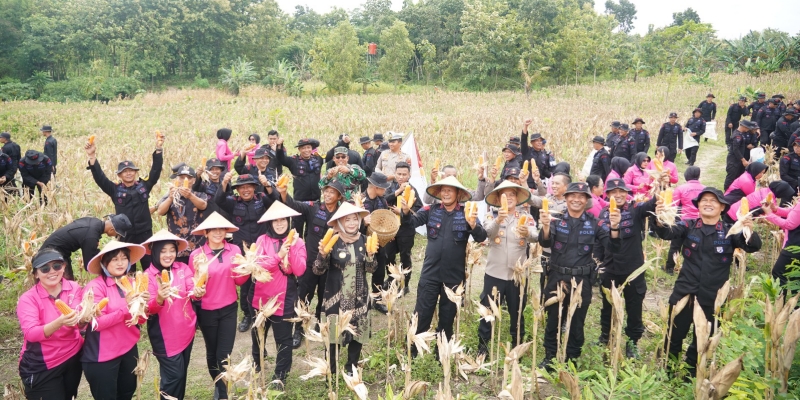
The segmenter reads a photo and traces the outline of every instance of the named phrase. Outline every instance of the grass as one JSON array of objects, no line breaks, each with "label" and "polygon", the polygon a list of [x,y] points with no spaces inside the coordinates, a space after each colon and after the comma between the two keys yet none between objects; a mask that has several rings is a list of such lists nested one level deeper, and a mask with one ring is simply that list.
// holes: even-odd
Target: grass
[{"label": "grass", "polygon": [[[415,133],[424,166],[431,166],[436,157],[459,168],[461,181],[474,188],[478,180],[472,168],[482,150],[494,157],[510,135],[518,135],[525,117],[534,117],[533,131],[542,132],[559,161],[569,161],[577,172],[590,149],[589,139],[606,134],[610,120],[628,121],[642,116],[655,144],[658,128],[670,111],[678,111],[682,123],[710,89],[670,76],[628,81],[609,81],[593,85],[554,87],[533,93],[530,98],[518,92],[458,93],[413,86],[397,89],[388,85],[368,89],[370,95],[331,95],[290,98],[260,87],[245,88],[238,98],[216,90],[171,90],[104,105],[94,103],[46,104],[34,102],[4,103],[0,113],[0,131],[9,131],[23,148],[41,149],[43,140],[37,129],[43,124],[53,124],[60,147],[60,170],[54,202],[47,209],[23,208],[19,202],[0,207],[4,214],[0,253],[5,275],[0,296],[0,382],[18,384],[16,366],[21,340],[14,310],[19,293],[25,289],[22,278],[9,271],[24,262],[19,245],[34,231],[42,236],[72,220],[87,215],[100,216],[114,211],[107,197],[95,185],[86,170],[82,145],[88,135],[97,135],[98,158],[107,172],[123,159],[134,160],[147,173],[157,128],[166,134],[165,171],[151,196],[156,200],[165,192],[169,166],[184,162],[194,165],[213,154],[216,129],[226,126],[234,130],[231,148],[243,146],[249,132],[265,133],[273,128],[279,131],[290,147],[303,136],[321,139],[323,152],[333,145],[337,134],[347,132],[356,137],[389,130]],[[394,351],[385,359],[386,317],[373,313],[373,334],[365,346],[362,358],[369,358],[364,374],[372,399],[384,394],[386,363],[398,365],[389,380],[396,394],[402,390],[403,374]],[[720,106],[720,126],[727,105],[733,102],[741,87],[748,86],[799,98],[800,76],[788,73],[756,78],[743,75],[712,75],[713,88]],[[598,379],[593,373],[605,375],[604,350],[592,344],[599,335],[600,298],[595,294],[587,317],[585,350],[576,367],[584,380]],[[308,369],[302,361],[305,352],[302,347],[296,352],[284,399],[324,398],[327,392],[324,383],[299,379]],[[186,398],[209,399],[214,390],[207,372],[202,338],[199,331],[195,340]],[[722,186],[726,150],[721,141],[702,143],[698,158],[705,184]],[[674,278],[657,272],[655,277],[648,273],[648,293],[645,303],[645,320],[658,321],[656,301],[668,297]],[[441,364],[429,355],[412,361],[413,379],[433,383],[425,398],[432,398],[437,384],[442,380]],[[454,377],[452,390],[466,398],[486,398],[494,395],[488,376],[478,374],[466,381]],[[413,252],[415,269],[411,286],[413,292],[398,303],[398,312],[412,312],[425,241],[419,237]],[[477,347],[477,315],[463,313],[461,327],[463,344],[473,353]],[[647,332],[640,343],[643,358],[633,363],[634,368],[649,366],[658,340]],[[692,390],[681,383],[663,381],[657,398],[679,398]],[[250,333],[238,333],[233,358],[235,362],[250,352]],[[144,398],[153,398],[153,379],[158,369],[153,358],[143,389]],[[771,266],[764,255],[751,257],[752,274],[768,272]],[[483,265],[474,269],[472,297],[476,299],[482,287]],[[530,376],[530,367],[536,363],[528,354],[521,361],[524,376]],[[269,335],[267,369],[274,365],[274,342]],[[547,384],[543,390],[544,395],[562,396],[559,386]],[[502,342],[510,340],[506,312],[500,332]],[[140,341],[140,352],[150,348],[146,333]],[[306,93],[321,90],[320,83],[308,83]],[[525,312],[529,334],[532,320],[530,306]],[[685,159],[681,155],[676,162],[682,173]],[[312,346],[313,355],[321,356],[320,346]],[[155,217],[156,229],[164,226],[163,220]],[[90,396],[84,382],[82,397]],[[650,242],[647,255],[656,255]],[[402,353],[403,344],[392,345]],[[341,399],[350,396],[343,388]]]}]

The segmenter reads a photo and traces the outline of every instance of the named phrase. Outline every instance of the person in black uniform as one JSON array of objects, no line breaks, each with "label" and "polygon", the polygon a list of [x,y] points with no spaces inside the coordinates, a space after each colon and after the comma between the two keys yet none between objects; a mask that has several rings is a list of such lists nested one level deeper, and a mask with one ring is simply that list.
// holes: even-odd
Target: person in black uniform
[{"label": "person in black uniform", "polygon": [[788,110],[783,112],[783,115],[776,123],[775,129],[773,133],[773,144],[776,148],[776,157],[780,156],[781,148],[789,148],[789,139],[792,133],[790,129],[791,124],[795,121],[797,115],[793,109]]},{"label": "person in black uniform", "polygon": [[706,125],[706,121],[701,117],[703,110],[697,107],[693,112],[693,117],[688,119],[685,127],[690,130],[690,134],[699,144],[686,150],[687,161],[686,164],[693,165],[696,161],[696,156],[699,149],[700,137],[705,133]]},{"label": "person in black uniform", "polygon": [[283,167],[276,155],[281,151],[285,157],[286,148],[283,145],[283,138],[281,138],[276,130],[270,130],[267,135],[267,143],[261,146],[261,147],[269,149],[270,161],[267,168],[275,172],[276,178],[284,174]]},{"label": "person in black uniform", "polygon": [[787,105],[782,101],[786,97],[779,93],[772,96],[772,98],[775,102],[780,114],[783,114],[787,108]]},{"label": "person in black uniform", "polygon": [[627,124],[620,124],[619,133],[614,144],[611,148],[610,153],[612,157],[621,157],[632,161],[634,156],[636,155],[637,144],[635,139],[629,133],[629,128]]},{"label": "person in black uniform", "polygon": [[[300,217],[307,226],[305,237],[307,256],[307,268],[304,274],[299,278],[298,295],[299,300],[309,304],[313,299],[315,292],[318,300],[315,311],[316,319],[320,320],[323,299],[327,274],[317,275],[313,273],[313,264],[317,258],[320,242],[325,235],[328,228],[327,224],[331,217],[335,214],[344,198],[345,187],[339,182],[334,180],[328,183],[322,190],[323,194],[322,201],[296,201],[286,192],[286,188],[277,187],[277,191],[281,197],[281,201],[294,210],[301,213]],[[303,330],[297,322],[293,336],[293,348],[297,348],[302,344]]]},{"label": "person in black uniform", "polygon": [[[471,216],[466,215],[461,203],[470,199],[471,195],[467,189],[461,185],[455,177],[447,177],[428,187],[427,194],[440,200],[440,204],[424,207],[414,214],[410,212],[411,205],[401,200],[402,209],[401,226],[426,226],[428,240],[417,292],[417,297],[414,312],[419,316],[417,333],[425,332],[430,328],[437,301],[439,306],[437,332],[444,332],[449,341],[453,334],[453,325],[456,314],[456,305],[447,298],[444,286],[454,290],[465,281],[466,249],[470,235],[478,243],[485,241],[488,236],[477,217],[477,208]],[[416,355],[415,349],[411,354]]]},{"label": "person in black uniform", "polygon": [[269,146],[262,146],[257,149],[252,157],[254,165],[246,162],[246,154],[242,153],[236,160],[234,164],[234,170],[240,175],[248,174],[255,177],[261,187],[256,189],[260,191],[263,190],[262,178],[263,176],[270,185],[274,184],[277,180],[278,176],[277,170],[269,167],[272,159],[276,158],[275,154]]},{"label": "person in black uniform", "polygon": [[521,170],[521,165],[519,161],[521,155],[521,151],[519,146],[509,143],[504,146],[502,150],[504,164],[501,171],[499,171],[501,176],[505,176],[509,170],[514,169]]},{"label": "person in black uniform", "polygon": [[[293,176],[293,193],[292,197],[297,201],[304,202],[316,202],[320,200],[321,192],[318,184],[321,178],[322,167],[324,163],[322,158],[318,154],[314,154],[313,150],[319,147],[320,143],[315,139],[304,138],[299,140],[296,146],[298,153],[290,157],[286,157],[286,151],[278,151],[276,155],[282,165],[287,167]],[[304,218],[297,217],[293,219],[293,226],[297,233],[304,237]],[[279,143],[279,150],[283,150],[283,143]]]},{"label": "person in black uniform", "polygon": [[[152,236],[152,220],[149,207],[150,192],[157,183],[160,177],[163,165],[163,150],[164,136],[162,135],[156,140],[156,147],[152,155],[153,164],[146,179],[138,178],[136,172],[140,169],[131,161],[123,161],[119,163],[116,174],[121,181],[116,184],[106,177],[96,157],[97,143],[84,145],[88,159],[88,168],[91,172],[94,180],[101,190],[110,197],[115,207],[116,214],[123,214],[127,216],[132,226],[129,233],[123,238],[124,242],[139,244],[144,242]],[[151,264],[151,255],[144,255],[140,261],[143,271]]]},{"label": "person in black uniform", "polygon": [[[621,213],[617,210],[609,213],[610,226],[609,230],[604,229],[604,221],[596,219],[584,210],[591,207],[591,195],[586,182],[572,182],[566,192],[566,213],[551,215],[540,210],[540,223],[539,242],[542,247],[550,248],[551,252],[546,285],[543,291],[545,301],[554,296],[558,285],[566,284],[567,294],[562,306],[568,309],[571,280],[575,279],[577,284],[583,282],[581,294],[582,304],[574,313],[570,327],[570,334],[567,342],[566,353],[567,360],[574,360],[580,357],[584,340],[584,323],[592,296],[591,275],[597,273],[597,265],[593,259],[594,246],[602,246],[614,254],[619,253]],[[544,338],[545,357],[539,367],[552,371],[552,364],[558,350],[557,334],[559,329],[559,302],[545,308],[547,316]]]},{"label": "person in black uniform", "polygon": [[[549,179],[552,175],[552,170],[556,163],[554,155],[544,147],[544,139],[540,133],[535,133],[530,136],[530,146],[528,143],[528,129],[533,119],[526,119],[523,124],[523,128],[520,140],[521,146],[521,152],[523,160],[531,160],[531,162],[535,162],[540,174],[541,179]],[[536,188],[536,184],[531,173],[532,169],[526,172],[528,177],[527,182],[529,188]]]},{"label": "person in black uniform", "polygon": [[669,121],[661,126],[657,140],[656,147],[665,146],[670,150],[667,160],[674,163],[676,155],[683,151],[683,128],[677,122],[678,114],[672,111],[669,115]]},{"label": "person in black uniform", "polygon": [[[360,138],[359,142],[364,150],[362,157],[362,161],[364,165],[364,170],[367,176],[371,176],[374,171],[377,162],[377,158],[375,157],[377,150],[376,148],[372,146],[372,141],[369,136],[365,136]],[[367,190],[368,185],[368,181],[366,179],[361,185],[361,191],[363,192]]]},{"label": "person in black uniform", "polygon": [[56,174],[58,158],[58,146],[57,141],[52,135],[52,127],[48,125],[43,125],[40,131],[45,138],[44,149],[44,154],[49,157],[52,163],[52,174],[55,175]]},{"label": "person in black uniform", "polygon": [[726,163],[726,176],[723,190],[727,190],[734,180],[743,174],[746,167],[749,163],[749,150],[754,147],[753,143],[748,139],[751,137],[748,133],[757,131],[758,127],[756,123],[751,121],[743,120],[738,123],[737,129],[733,131],[728,148],[728,153]]},{"label": "person in black uniform", "polygon": [[[618,287],[629,278],[630,274],[644,264],[643,245],[645,223],[650,213],[655,211],[657,196],[646,202],[637,203],[626,201],[631,191],[622,179],[611,179],[606,184],[606,194],[616,200],[620,214],[620,246],[618,252],[606,252],[604,248],[599,246],[595,247],[596,254],[595,258],[601,260],[601,266],[604,270],[602,277],[602,286],[610,290],[612,282]],[[625,333],[629,339],[626,345],[626,354],[628,358],[638,358],[637,344],[645,330],[642,318],[642,308],[647,288],[644,274],[640,274],[621,290],[624,297],[627,322]],[[600,344],[606,345],[609,341],[612,307],[604,295],[602,299]],[[603,229],[608,229],[611,224],[609,207],[605,207],[598,218],[604,221]]]},{"label": "person in black uniform", "polygon": [[0,135],[0,141],[3,145],[2,148],[2,152],[10,156],[15,165],[21,160],[21,148],[17,143],[13,142],[10,133],[6,132],[2,132]]},{"label": "person in black uniform", "polygon": [[18,163],[14,163],[10,156],[0,150],[0,193],[2,193],[1,197],[13,195],[9,189],[15,188],[16,184],[14,178],[18,167]]},{"label": "person in black uniform", "polygon": [[52,161],[44,154],[35,150],[27,150],[25,156],[18,164],[18,169],[22,179],[23,187],[27,195],[27,199],[31,200],[35,191],[38,191],[40,203],[47,204],[47,197],[43,195],[42,190],[50,181],[52,177]]},{"label": "person in black uniform", "polygon": [[[192,187],[192,191],[205,193],[210,200],[214,199],[217,192],[221,187],[222,175],[226,167],[222,161],[216,158],[207,159],[205,166],[201,166],[197,170],[197,177]],[[222,209],[213,201],[209,201],[205,213],[206,215],[210,215],[214,212],[220,213],[225,219],[230,220],[230,215]],[[226,196],[233,196],[233,190],[229,184],[226,190]],[[203,171],[209,179],[207,181],[203,179]]]},{"label": "person in black uniform", "polygon": [[595,175],[600,177],[604,182],[611,170],[610,162],[612,158],[604,147],[605,141],[601,136],[595,136],[592,141],[593,146],[596,151],[594,155],[590,172],[590,175]]},{"label": "person in black uniform", "polygon": [[748,105],[747,110],[751,117],[750,121],[755,121],[756,115],[759,110],[763,107],[767,106],[765,93],[759,92],[757,95],[757,100]]},{"label": "person in black uniform", "polygon": [[641,152],[648,153],[651,145],[649,132],[642,127],[645,123],[642,118],[636,118],[633,122],[633,128],[628,134],[633,137],[637,144],[636,153]]},{"label": "person in black uniform", "polygon": [[748,107],[746,105],[747,98],[743,96],[739,98],[737,103],[731,104],[727,112],[725,124],[725,141],[726,145],[730,144],[730,139],[732,132],[738,128],[739,122],[745,116],[749,115]]},{"label": "person in black uniform", "polygon": [[[391,186],[385,174],[378,172],[374,172],[365,180],[369,183],[367,189],[363,194],[363,209],[367,210],[370,214],[375,211],[381,209],[389,209],[389,204],[385,198],[386,190]],[[372,274],[370,287],[372,295],[379,293],[379,289],[383,287],[386,274],[387,259],[386,254],[386,247],[380,247],[376,255],[377,266],[375,270]],[[375,302],[372,306],[375,310],[383,314],[388,314],[388,309],[386,305]],[[370,218],[366,217],[363,225],[361,229],[362,234],[367,235],[367,225],[369,225]]]},{"label": "person in black uniform", "polygon": [[[711,187],[707,187],[701,191],[693,202],[698,209],[700,218],[677,222],[673,227],[660,225],[654,217],[649,224],[656,236],[666,240],[678,239],[683,241],[682,249],[683,263],[669,300],[670,306],[669,314],[673,313],[671,308],[686,295],[690,295],[690,300],[685,307],[672,321],[673,326],[670,338],[665,338],[664,350],[669,352],[670,357],[677,359],[683,347],[683,342],[693,323],[694,301],[698,302],[711,326],[713,336],[714,304],[718,291],[729,278],[734,251],[737,247],[748,253],[756,252],[761,248],[762,242],[750,219],[744,222],[745,227],[751,227],[752,233],[748,243],[742,233],[727,236],[732,224],[724,223],[721,216],[730,206],[721,191]],[[686,352],[686,362],[689,367],[689,375],[694,377],[697,360],[697,346],[696,335],[693,335],[693,340]],[[656,214],[663,208],[663,203],[656,206]]]},{"label": "person in black uniform", "polygon": [[356,151],[349,148],[351,140],[348,134],[341,134],[336,145],[331,148],[326,154],[325,161],[327,168],[331,168],[335,166],[334,157],[335,156],[334,151],[337,147],[343,147],[347,148],[348,152],[348,160],[347,165],[357,165],[363,169],[363,161],[360,154]]},{"label": "person in black uniform", "polygon": [[800,188],[800,138],[797,138],[793,144],[792,151],[781,157],[779,164],[780,176],[781,179],[791,185],[795,192]]},{"label": "person in black uniform", "polygon": [[607,142],[612,149],[613,149],[613,144],[615,144],[619,136],[619,129],[621,125],[621,121],[614,121],[610,124],[611,130],[607,135],[606,138],[606,144]]},{"label": "person in black uniform", "polygon": [[763,146],[771,144],[771,134],[775,129],[777,121],[780,117],[780,112],[777,107],[777,102],[773,99],[767,100],[767,107],[760,108],[757,113],[754,120],[759,126],[761,135],[760,136],[760,144]]},{"label": "person in black uniform", "polygon": [[[228,171],[223,178],[220,189],[215,194],[214,201],[218,207],[231,216],[231,221],[239,230],[233,232],[231,243],[239,247],[244,255],[244,248],[248,247],[257,241],[258,237],[266,233],[266,225],[257,223],[266,211],[277,199],[277,193],[271,185],[264,189],[264,181],[265,177],[261,176],[262,182],[261,186],[254,176],[246,174],[238,176],[236,181],[232,186],[238,194],[231,196],[226,193],[233,176],[231,171]],[[249,279],[241,285],[239,301],[244,316],[238,327],[239,332],[244,332],[250,329],[255,313],[252,306],[252,296],[253,280]]]},{"label": "person in black uniform", "polygon": [[[413,271],[411,252],[414,245],[416,232],[413,226],[407,225],[401,225],[394,239],[387,243],[385,248],[387,260],[387,264],[395,264],[398,253],[402,269]],[[410,164],[403,162],[397,162],[395,169],[395,179],[387,190],[385,195],[388,205],[395,213],[399,215],[401,211],[397,206],[397,198],[402,195],[406,186],[412,186],[412,190],[416,193],[415,200],[410,209],[415,213],[423,206],[419,192],[409,181],[410,177]],[[409,284],[411,276],[411,271],[405,275],[402,294],[404,295],[410,292]],[[387,288],[393,279],[390,275],[385,284]]]},{"label": "person in black uniform", "polygon": [[125,237],[131,228],[131,224],[127,216],[120,214],[109,216],[104,220],[92,217],[86,217],[80,218],[56,230],[46,238],[41,248],[53,248],[61,254],[66,263],[64,277],[70,280],[74,280],[74,274],[71,261],[71,253],[80,250],[85,271],[88,264],[99,252],[99,243],[103,234],[113,238],[118,237]]}]

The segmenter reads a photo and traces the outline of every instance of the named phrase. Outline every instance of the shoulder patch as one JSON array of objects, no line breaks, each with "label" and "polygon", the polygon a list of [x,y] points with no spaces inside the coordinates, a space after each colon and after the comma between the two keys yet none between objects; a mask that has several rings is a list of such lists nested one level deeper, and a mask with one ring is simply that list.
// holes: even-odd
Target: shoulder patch
[{"label": "shoulder patch", "polygon": [[428,211],[430,209],[430,205],[424,205],[426,206],[422,207],[422,210]]}]

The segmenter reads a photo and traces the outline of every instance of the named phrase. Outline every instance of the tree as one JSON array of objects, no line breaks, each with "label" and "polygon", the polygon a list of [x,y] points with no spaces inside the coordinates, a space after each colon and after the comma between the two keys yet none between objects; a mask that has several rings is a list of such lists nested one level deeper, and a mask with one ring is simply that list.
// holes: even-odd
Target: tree
[{"label": "tree", "polygon": [[677,12],[673,13],[673,21],[672,26],[680,26],[685,24],[685,23],[690,21],[700,25],[701,21],[700,18],[696,11],[689,7],[685,11],[681,12]]},{"label": "tree", "polygon": [[399,85],[406,75],[409,63],[414,54],[414,45],[409,39],[409,35],[404,22],[400,21],[396,21],[393,25],[381,33],[381,38],[380,42],[383,49],[384,53],[379,62],[379,72],[383,79],[393,82],[395,86]]},{"label": "tree", "polygon": [[257,79],[257,75],[251,62],[239,58],[230,68],[221,70],[221,83],[227,86],[230,93],[236,96],[240,93],[240,88],[254,83]]},{"label": "tree", "polygon": [[637,10],[634,4],[628,0],[619,0],[619,4],[611,0],[607,0],[605,3],[605,12],[608,14],[612,14],[618,22],[620,31],[628,34],[633,28],[633,21],[637,18],[636,15]]},{"label": "tree", "polygon": [[416,52],[415,58],[417,62],[418,80],[420,74],[424,75],[426,79],[426,83],[427,85],[436,62],[436,47],[426,39],[424,39],[416,45]]},{"label": "tree", "polygon": [[313,49],[309,52],[312,58],[311,69],[326,85],[328,89],[344,94],[348,91],[361,62],[363,49],[359,47],[357,36],[354,28],[349,21],[342,21],[326,35],[315,38]]}]

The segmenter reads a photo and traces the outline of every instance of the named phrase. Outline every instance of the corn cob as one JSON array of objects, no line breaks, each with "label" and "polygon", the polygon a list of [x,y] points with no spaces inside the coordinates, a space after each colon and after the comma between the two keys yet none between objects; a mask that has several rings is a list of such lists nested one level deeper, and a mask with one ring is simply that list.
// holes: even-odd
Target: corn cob
[{"label": "corn cob", "polygon": [[531,168],[531,172],[539,172],[538,165],[532,160],[530,164]]},{"label": "corn cob", "polygon": [[542,198],[542,205],[541,210],[547,213],[548,211],[549,213],[549,200],[546,198]]},{"label": "corn cob", "polygon": [[164,136],[161,132],[157,130],[155,134],[156,134],[156,138],[157,140],[159,139],[163,139],[164,137]]},{"label": "corn cob", "polygon": [[325,244],[324,249],[324,251],[322,251],[326,254],[330,253],[334,245],[338,240],[340,235],[336,234],[331,237],[331,239]]},{"label": "corn cob", "polygon": [[25,254],[26,253],[30,250],[31,245],[30,242],[24,242],[23,245]]},{"label": "corn cob", "polygon": [[329,228],[322,240],[322,244],[323,248],[325,248],[330,240],[331,240],[334,234],[334,232],[332,228]]},{"label": "corn cob", "polygon": [[88,139],[88,143],[89,145],[93,145],[95,141],[96,137],[95,135],[91,135]]},{"label": "corn cob", "polygon": [[508,202],[506,194],[502,194],[501,197],[500,207],[501,211],[508,212]]},{"label": "corn cob", "polygon": [[478,165],[481,166],[484,164],[484,160],[483,155],[479,155],[478,161]]},{"label": "corn cob", "polygon": [[201,273],[199,276],[195,285],[196,287],[200,287],[204,286],[207,280],[208,276],[208,274],[206,273]]},{"label": "corn cob", "polygon": [[149,280],[149,276],[146,274],[142,272],[137,272],[135,277],[137,293],[142,293],[148,290]]},{"label": "corn cob", "polygon": [[183,188],[188,189],[190,186],[190,182],[188,178],[184,178],[183,183]]},{"label": "corn cob", "polygon": [[58,309],[63,315],[68,315],[72,313],[73,311],[66,303],[59,299],[55,299],[55,305]]},{"label": "corn cob", "polygon": [[664,192],[663,196],[664,204],[668,206],[672,204],[673,200],[673,190],[671,189],[666,189]]},{"label": "corn cob", "polygon": [[37,237],[37,233],[34,231],[32,231],[29,238],[30,241],[34,241]]},{"label": "corn cob", "polygon": [[774,198],[772,192],[768,193],[765,202],[766,204],[770,204],[773,203]]},{"label": "corn cob", "polygon": [[609,210],[616,210],[617,208],[617,203],[614,197],[612,196],[610,196],[609,206]]},{"label": "corn cob", "polygon": [[169,281],[169,273],[165,268],[161,273],[161,279],[162,283],[170,282]]},{"label": "corn cob", "polygon": [[409,203],[410,205],[410,197],[411,187],[412,186],[408,185],[404,188],[403,195],[403,197],[408,205]]},{"label": "corn cob", "polygon": [[528,171],[529,167],[529,161],[527,160],[525,160],[522,167],[522,171]]},{"label": "corn cob", "polygon": [[740,207],[737,213],[739,217],[743,217],[744,216],[750,212],[750,208],[749,203],[746,197],[743,197],[741,200]]},{"label": "corn cob", "polygon": [[415,202],[416,200],[416,192],[412,189],[409,198],[410,196],[408,203],[410,208]]},{"label": "corn cob", "polygon": [[498,156],[495,162],[494,167],[496,170],[497,168],[498,172],[501,167],[503,162],[503,158],[502,156]]},{"label": "corn cob", "polygon": [[204,168],[205,168],[207,160],[206,158],[203,158],[200,165]]},{"label": "corn cob", "polygon": [[107,305],[109,301],[109,299],[108,298],[104,298],[99,302],[98,302],[96,310],[97,312],[98,313],[104,309]]},{"label": "corn cob", "polygon": [[126,294],[132,291],[133,289],[132,285],[127,276],[123,276],[117,279],[118,286],[119,285],[123,290]]},{"label": "corn cob", "polygon": [[285,188],[288,184],[289,180],[289,176],[285,174],[278,179],[278,180],[276,184],[278,187]]},{"label": "corn cob", "polygon": [[518,221],[518,225],[516,226],[524,226],[527,222],[527,215],[523,214],[524,215],[521,215]]},{"label": "corn cob", "polygon": [[440,166],[440,159],[437,158],[435,161],[434,165],[434,169],[438,171]]},{"label": "corn cob", "polygon": [[653,160],[654,166],[656,167],[657,171],[661,172],[663,169],[663,161],[661,161],[661,160],[657,158]]},{"label": "corn cob", "polygon": [[286,242],[291,243],[294,238],[295,234],[296,236],[296,231],[295,229],[291,229],[287,235],[286,240]]},{"label": "corn cob", "polygon": [[181,186],[180,184],[180,180],[179,178],[175,178],[172,182],[173,186],[177,188]]}]

